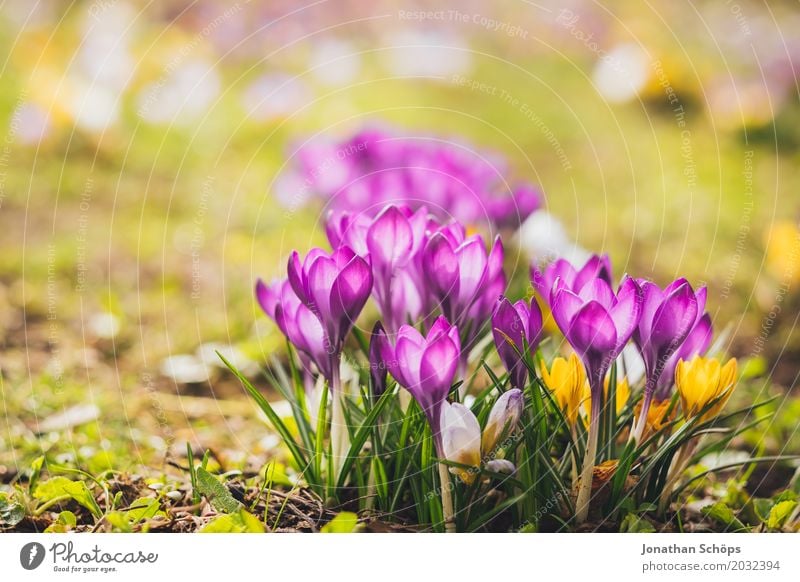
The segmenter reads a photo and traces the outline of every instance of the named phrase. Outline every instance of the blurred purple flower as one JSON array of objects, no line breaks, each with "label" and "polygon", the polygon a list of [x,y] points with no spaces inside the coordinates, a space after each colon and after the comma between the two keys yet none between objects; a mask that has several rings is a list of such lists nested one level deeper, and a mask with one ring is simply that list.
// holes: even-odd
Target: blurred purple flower
[{"label": "blurred purple flower", "polygon": [[525,343],[531,352],[535,351],[541,337],[543,321],[539,305],[534,301],[529,305],[526,301],[520,300],[513,304],[505,297],[500,297],[497,303],[491,318],[492,331],[497,351],[511,379],[511,384],[514,388],[523,389],[527,382],[528,374],[528,368],[520,356],[525,354]]},{"label": "blurred purple flower", "polygon": [[323,141],[319,140],[303,145],[296,153],[297,166],[295,170],[314,193],[328,200],[333,209],[372,214],[387,203],[403,204],[414,209],[425,206],[435,215],[444,220],[455,219],[466,224],[500,228],[515,228],[541,205],[541,196],[537,189],[525,183],[511,190],[504,179],[508,173],[505,161],[496,155],[478,151],[467,145],[435,138],[398,136],[381,129],[369,128],[342,142]]}]

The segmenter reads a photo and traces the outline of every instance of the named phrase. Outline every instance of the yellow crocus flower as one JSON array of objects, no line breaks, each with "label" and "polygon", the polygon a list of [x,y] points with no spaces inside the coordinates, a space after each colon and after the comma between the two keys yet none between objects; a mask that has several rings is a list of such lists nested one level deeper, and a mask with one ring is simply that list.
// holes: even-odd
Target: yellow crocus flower
[{"label": "yellow crocus flower", "polygon": [[733,391],[737,375],[737,361],[733,357],[723,366],[718,359],[697,356],[690,361],[679,360],[676,370],[676,385],[680,396],[682,408],[686,418],[697,416],[711,401],[717,401],[703,416],[701,421],[706,421],[716,416],[723,408]]},{"label": "yellow crocus flower", "polygon": [[[645,428],[642,437],[642,441],[646,440],[653,434],[659,431],[675,418],[675,410],[670,411],[671,399],[664,399],[666,400],[652,402],[648,411]],[[635,417],[637,418],[641,415],[642,403],[640,399],[635,408]]]},{"label": "yellow crocus flower", "polygon": [[541,375],[545,384],[553,394],[571,427],[574,426],[577,420],[580,405],[583,394],[583,388],[586,382],[586,375],[583,367],[577,355],[573,353],[568,359],[558,357],[554,359],[549,370],[543,364],[541,368]]}]

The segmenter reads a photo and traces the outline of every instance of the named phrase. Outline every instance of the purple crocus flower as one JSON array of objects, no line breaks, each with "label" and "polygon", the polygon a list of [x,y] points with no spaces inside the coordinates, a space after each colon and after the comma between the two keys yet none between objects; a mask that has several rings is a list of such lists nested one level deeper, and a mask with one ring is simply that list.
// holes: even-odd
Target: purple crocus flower
[{"label": "purple crocus flower", "polygon": [[[675,381],[675,370],[679,360],[689,361],[696,355],[704,354],[708,349],[711,343],[713,332],[710,315],[706,313],[699,316],[693,327],[681,345],[668,360],[662,371],[657,384],[655,396],[656,400],[664,400],[668,398]],[[698,306],[702,305],[706,301],[704,296],[701,301],[699,294],[704,288],[698,291]],[[699,307],[698,314],[703,313]]]},{"label": "purple crocus flower", "polygon": [[453,218],[467,224],[501,228],[515,228],[541,205],[541,195],[534,187],[524,184],[510,191],[504,177],[508,175],[505,161],[498,155],[480,151],[470,145],[428,136],[402,136],[381,128],[368,128],[341,142],[315,140],[302,146],[293,157],[295,164],[290,170],[296,176],[295,181],[309,186],[310,192],[326,199],[334,209],[369,213],[387,203],[400,203],[413,208],[425,206],[442,220]]},{"label": "purple crocus flower", "polygon": [[600,414],[604,397],[604,380],[607,372],[639,324],[644,298],[643,291],[634,279],[626,277],[615,294],[610,285],[604,278],[596,278],[585,283],[574,291],[559,277],[555,281],[550,300],[554,320],[568,341],[583,361],[590,384],[591,402],[588,439],[576,504],[576,518],[579,524],[585,521],[588,515],[593,470],[596,454]]},{"label": "purple crocus flower", "polygon": [[420,257],[426,238],[429,226],[440,227],[438,223],[433,222],[425,208],[414,211],[405,206],[388,205],[374,218],[369,218],[365,213],[353,214],[345,212],[331,212],[326,223],[326,232],[333,247],[348,246],[363,257],[368,257],[371,264],[374,278],[373,295],[388,333],[396,333],[398,326],[408,320],[415,321],[421,315],[425,300],[422,293],[424,289]]},{"label": "purple crocus flower", "polygon": [[[556,280],[550,300],[555,321],[567,340],[581,357],[585,365],[592,390],[602,395],[604,377],[610,366],[635,331],[640,319],[644,297],[642,290],[635,280],[626,277],[616,294],[605,280],[598,278],[584,285],[576,292],[572,290],[560,278]],[[593,402],[599,403],[600,398],[593,398]]]},{"label": "purple crocus flower", "polygon": [[525,363],[521,359],[520,354],[524,354],[526,342],[531,351],[535,351],[541,336],[543,321],[539,305],[534,301],[529,305],[526,301],[520,300],[513,304],[505,297],[500,297],[497,303],[491,318],[492,328],[496,349],[511,379],[511,383],[514,388],[523,389],[527,382],[528,374],[528,369]]},{"label": "purple crocus flower", "polygon": [[355,254],[349,247],[343,246],[330,254],[321,249],[312,249],[302,263],[297,252],[293,252],[288,263],[288,279],[299,300],[318,318],[325,331],[326,340],[331,357],[338,360],[343,342],[369,297],[373,284],[372,270],[367,262]]},{"label": "purple crocus flower", "polygon": [[641,317],[633,338],[644,360],[646,375],[646,380],[642,408],[634,435],[637,440],[641,437],[648,411],[659,379],[669,359],[682,344],[695,324],[705,306],[706,290],[702,287],[696,294],[687,280],[682,278],[675,281],[662,290],[654,283],[647,281],[639,281],[644,297]]},{"label": "purple crocus flower", "polygon": [[387,339],[381,340],[380,350],[382,359],[388,370],[398,383],[409,391],[423,410],[431,427],[438,453],[442,456],[440,425],[441,408],[449,393],[458,367],[461,347],[457,328],[449,323],[444,317],[439,317],[433,324],[426,337],[410,325],[403,325],[398,332],[396,344],[393,348]]},{"label": "purple crocus flower", "polygon": [[477,234],[463,239],[463,229],[456,228],[451,225],[441,229],[430,237],[423,252],[423,263],[431,294],[439,304],[444,316],[458,326],[463,326],[475,322],[474,316],[480,315],[471,311],[474,305],[479,304],[478,309],[491,309],[491,303],[483,304],[482,301],[488,289],[496,297],[505,286],[505,276],[502,270],[503,256],[503,249],[498,236],[491,252],[488,254],[482,238]]},{"label": "purple crocus flower", "polygon": [[558,259],[551,263],[543,270],[533,265],[531,271],[531,282],[541,298],[551,306],[551,293],[554,288],[556,280],[560,279],[563,285],[578,294],[585,285],[597,279],[604,280],[610,287],[612,283],[612,267],[608,255],[592,255],[578,271],[567,259]]},{"label": "purple crocus flower", "polygon": [[327,380],[331,380],[333,371],[331,357],[325,332],[319,320],[298,298],[287,279],[277,281],[268,286],[259,279],[256,285],[256,296],[260,305],[266,314],[275,321],[281,331],[298,350],[305,367],[310,360]]}]

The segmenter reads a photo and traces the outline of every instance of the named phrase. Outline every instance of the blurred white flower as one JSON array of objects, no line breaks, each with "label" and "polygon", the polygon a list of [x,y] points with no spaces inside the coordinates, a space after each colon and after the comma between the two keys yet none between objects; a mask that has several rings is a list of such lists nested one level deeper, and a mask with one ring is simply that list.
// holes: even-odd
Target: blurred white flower
[{"label": "blurred white flower", "polygon": [[650,76],[648,57],[642,48],[632,43],[626,43],[617,46],[602,55],[595,67],[592,77],[597,90],[607,101],[618,103],[625,102],[635,98],[647,82]]},{"label": "blurred white flower", "polygon": [[444,77],[465,73],[471,68],[472,62],[471,54],[465,42],[458,36],[434,29],[416,30],[409,29],[391,34],[386,43],[389,48],[383,53],[386,65],[392,74],[400,76],[421,76]]},{"label": "blurred white flower", "polygon": [[199,358],[192,355],[175,355],[162,360],[161,369],[162,374],[178,383],[199,383],[208,381],[210,373],[209,367]]},{"label": "blurred white flower", "polygon": [[109,312],[95,313],[89,318],[87,326],[90,332],[97,337],[103,339],[110,339],[115,337],[118,333],[120,329],[120,319],[115,315]]},{"label": "blurred white flower", "polygon": [[311,55],[309,65],[312,69],[312,73],[317,80],[327,85],[336,86],[343,86],[353,81],[358,75],[361,69],[361,58],[353,44],[342,39],[328,38],[315,43]]},{"label": "blurred white flower", "polygon": [[252,83],[244,92],[242,98],[243,106],[251,118],[261,121],[270,121],[275,119],[292,115],[311,101],[313,94],[305,82],[298,78],[284,73],[269,73],[262,76]]}]

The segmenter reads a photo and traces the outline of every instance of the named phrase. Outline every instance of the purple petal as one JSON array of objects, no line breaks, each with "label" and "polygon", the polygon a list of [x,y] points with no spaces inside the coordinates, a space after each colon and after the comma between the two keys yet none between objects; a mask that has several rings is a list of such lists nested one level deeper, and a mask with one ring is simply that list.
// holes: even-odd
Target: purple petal
[{"label": "purple petal", "polygon": [[476,236],[463,244],[455,251],[458,263],[458,272],[459,276],[458,291],[459,304],[464,309],[469,309],[481,285],[486,282],[488,258],[482,239]]},{"label": "purple petal", "polygon": [[262,310],[272,319],[275,320],[275,308],[279,300],[277,289],[281,282],[274,282],[268,286],[259,278],[256,283],[255,291],[256,297]]},{"label": "purple petal", "polygon": [[392,205],[385,208],[375,219],[367,234],[367,246],[376,266],[389,272],[404,259],[408,257],[413,243],[413,231],[406,216],[397,207]]},{"label": "purple petal", "polygon": [[457,290],[459,266],[456,256],[450,243],[442,233],[436,233],[429,239],[424,251],[424,268],[433,288],[441,297]]},{"label": "purple petal", "polygon": [[617,295],[617,303],[609,312],[614,322],[617,332],[618,343],[614,353],[618,354],[630,338],[637,327],[641,318],[642,304],[644,299],[641,287],[631,277],[625,277],[621,285]]},{"label": "purple petal", "polygon": [[567,337],[577,352],[581,354],[598,353],[611,353],[616,349],[618,338],[615,323],[605,308],[599,303],[595,301],[590,301],[578,311],[572,319],[570,327],[567,333]]},{"label": "purple petal", "polygon": [[659,307],[653,318],[652,329],[650,337],[650,341],[654,346],[658,346],[660,352],[659,356],[665,358],[680,346],[694,325],[697,318],[697,300],[694,292],[688,282],[684,281],[681,285],[671,291]]},{"label": "purple petal", "polygon": [[557,278],[550,302],[553,317],[562,333],[566,333],[570,326],[574,315],[582,308],[584,304],[583,300],[562,284],[560,279]]},{"label": "purple petal", "polygon": [[372,290],[373,278],[371,269],[362,258],[355,256],[341,271],[331,287],[329,303],[332,317],[337,323],[339,334],[336,340],[343,341],[345,336],[354,323],[364,306]]},{"label": "purple petal", "polygon": [[299,255],[297,251],[293,251],[289,258],[287,268],[288,279],[295,293],[299,299],[305,303],[308,299],[305,287],[305,279],[303,271],[303,267],[300,261]]}]

